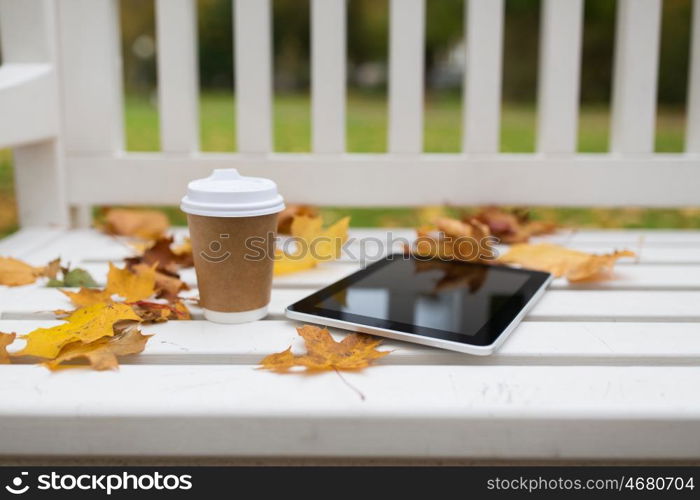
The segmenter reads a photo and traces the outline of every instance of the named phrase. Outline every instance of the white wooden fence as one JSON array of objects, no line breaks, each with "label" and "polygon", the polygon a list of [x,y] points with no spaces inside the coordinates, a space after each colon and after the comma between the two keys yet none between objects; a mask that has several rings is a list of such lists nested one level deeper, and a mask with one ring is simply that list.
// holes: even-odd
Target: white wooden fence
[{"label": "white wooden fence", "polygon": [[129,153],[124,151],[123,98],[117,0],[0,0],[0,32],[4,63],[0,68],[0,147],[13,147],[21,224],[85,224],[91,204],[177,204],[187,181],[222,166],[236,166],[246,174],[275,178],[288,200],[337,205],[389,205],[509,203],[572,205],[637,205],[656,206],[700,205],[700,0],[694,0],[686,147],[683,154],[653,154],[661,7],[661,0],[618,0],[613,91],[611,153],[603,154],[576,154],[583,6],[583,0],[543,0],[539,79],[537,152],[533,154],[500,154],[499,150],[504,0],[465,0],[466,70],[464,81],[463,152],[459,154],[422,154],[425,0],[390,0],[389,149],[388,154],[351,154],[345,152],[345,121],[346,0],[312,0],[312,154],[280,154],[273,152],[271,0],[234,0],[236,88],[237,154],[215,154],[199,152],[196,28],[196,0],[156,0],[161,153]]}]

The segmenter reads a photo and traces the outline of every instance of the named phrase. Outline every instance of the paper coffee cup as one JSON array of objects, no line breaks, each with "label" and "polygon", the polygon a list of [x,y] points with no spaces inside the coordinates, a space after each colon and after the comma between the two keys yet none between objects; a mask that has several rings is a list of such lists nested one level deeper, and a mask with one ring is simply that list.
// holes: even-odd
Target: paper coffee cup
[{"label": "paper coffee cup", "polygon": [[284,209],[284,203],[275,183],[268,179],[241,176],[236,169],[216,169],[209,177],[192,181],[188,185],[187,193],[181,202],[181,210],[187,214],[201,304],[206,320],[222,323],[238,323],[257,320],[266,316],[272,287],[274,244],[278,212]]}]

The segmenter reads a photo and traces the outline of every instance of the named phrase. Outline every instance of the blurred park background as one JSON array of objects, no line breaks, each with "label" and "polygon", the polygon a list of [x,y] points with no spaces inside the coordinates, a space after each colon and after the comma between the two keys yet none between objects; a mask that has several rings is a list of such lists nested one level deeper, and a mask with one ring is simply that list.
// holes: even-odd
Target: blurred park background
[{"label": "blurred park background", "polygon": [[[387,149],[387,108],[388,0],[348,0],[348,74],[347,145],[349,152],[381,152]],[[464,0],[426,0],[425,115],[424,149],[428,152],[456,152],[460,151],[462,106],[461,87],[464,70]],[[282,153],[311,151],[310,96],[309,0],[272,0],[274,35],[274,148]],[[535,146],[537,77],[540,15],[540,0],[506,0],[501,148],[502,152],[532,152]],[[233,34],[231,0],[198,0],[201,146],[203,151],[235,151]],[[126,145],[128,151],[158,151],[160,147],[157,102],[156,39],[153,0],[120,0],[120,7],[124,74]],[[585,0],[581,87],[581,111],[578,149],[582,152],[607,152],[608,146],[616,0]],[[691,8],[692,0],[663,0],[656,142],[657,152],[683,152],[684,144]],[[534,209],[535,216],[552,218],[566,224],[611,227],[700,227],[700,210],[694,207],[678,210],[654,210],[632,207],[609,209]],[[418,223],[437,208],[352,210],[354,225],[402,225]],[[11,158],[9,151],[0,151],[0,236],[16,227]],[[324,213],[330,218],[347,209],[329,207]]]}]

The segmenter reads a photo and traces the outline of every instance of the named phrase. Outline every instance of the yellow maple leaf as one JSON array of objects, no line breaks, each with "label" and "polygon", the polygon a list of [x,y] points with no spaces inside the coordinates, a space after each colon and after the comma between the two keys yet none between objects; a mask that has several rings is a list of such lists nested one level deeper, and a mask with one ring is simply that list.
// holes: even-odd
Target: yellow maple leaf
[{"label": "yellow maple leaf", "polygon": [[79,307],[85,307],[100,303],[106,303],[111,301],[111,293],[101,289],[89,288],[81,287],[78,292],[74,292],[67,290],[60,290],[60,292],[67,296],[73,304]]},{"label": "yellow maple leaf", "polygon": [[138,328],[126,328],[112,337],[103,337],[89,343],[73,342],[64,346],[56,358],[43,364],[52,370],[56,370],[65,362],[77,359],[84,358],[90,363],[91,368],[99,371],[119,368],[117,356],[121,356],[142,353],[150,336],[144,336]]},{"label": "yellow maple leaf", "polygon": [[306,354],[296,356],[291,351],[291,347],[281,352],[267,356],[260,362],[261,368],[283,373],[288,372],[295,366],[303,367],[307,372],[314,372],[334,370],[357,370],[367,367],[372,361],[388,355],[391,351],[377,351],[376,347],[381,343],[381,339],[368,335],[356,333],[349,334],[340,343],[334,340],[327,329],[309,325],[305,325],[297,328],[297,332],[304,340],[307,352]]},{"label": "yellow maple leaf", "polygon": [[310,269],[316,266],[318,262],[332,260],[339,258],[341,254],[343,245],[347,240],[350,217],[346,217],[329,226],[326,230],[322,230],[322,222],[321,217],[295,216],[291,226],[291,235],[297,238],[297,250],[291,254],[287,254],[280,250],[276,250],[275,254],[274,275],[281,275]]},{"label": "yellow maple leaf", "polygon": [[6,349],[9,345],[13,343],[16,337],[16,333],[6,333],[0,332],[0,364],[10,364],[10,357]]},{"label": "yellow maple leaf", "polygon": [[108,303],[112,301],[112,296],[117,294],[129,302],[133,302],[146,299],[155,293],[157,274],[154,266],[139,265],[133,272],[127,268],[121,269],[110,263],[106,289],[87,288],[83,287],[77,292],[66,290],[60,291],[69,298],[73,304],[79,307],[85,307],[100,303]]},{"label": "yellow maple leaf", "polygon": [[152,293],[157,293],[157,298],[164,298],[170,302],[178,302],[178,294],[182,291],[189,290],[189,286],[177,277],[155,270],[155,266],[149,266],[146,264],[141,263],[133,266],[132,269],[136,274],[150,276],[151,271],[154,270],[154,289]]},{"label": "yellow maple leaf", "polygon": [[121,269],[110,263],[109,268],[106,291],[112,294],[116,294],[122,297],[127,301],[136,301],[146,299],[155,293],[156,276],[155,266],[151,267],[145,266],[136,272],[133,272],[127,268]]},{"label": "yellow maple leaf", "polygon": [[47,266],[39,267],[32,266],[18,259],[10,257],[0,257],[0,285],[13,286],[20,286],[34,283],[40,277],[55,277],[60,267],[60,259],[56,259],[50,262]]},{"label": "yellow maple leaf", "polygon": [[66,323],[48,328],[39,328],[23,336],[27,341],[26,347],[15,355],[20,356],[33,356],[50,359],[55,358],[60,352],[63,347],[72,342],[90,343],[102,337],[114,335],[114,324],[123,320],[141,321],[129,305],[113,303],[98,303],[77,310],[65,319]]},{"label": "yellow maple leaf", "polygon": [[599,255],[583,252],[548,243],[539,244],[521,244],[513,245],[507,253],[499,258],[499,262],[510,264],[517,264],[525,268],[549,272],[558,277],[564,276],[570,281],[590,281],[603,279],[609,275],[617,259],[624,257],[635,257],[635,253],[629,250],[617,251],[609,254]]}]

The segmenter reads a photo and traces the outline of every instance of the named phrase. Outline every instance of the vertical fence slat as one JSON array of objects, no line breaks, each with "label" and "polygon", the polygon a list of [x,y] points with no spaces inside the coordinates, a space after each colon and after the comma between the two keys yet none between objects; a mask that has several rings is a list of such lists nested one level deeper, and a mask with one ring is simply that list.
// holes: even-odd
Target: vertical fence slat
[{"label": "vertical fence slat", "polygon": [[156,9],[158,76],[158,95],[159,103],[161,148],[163,152],[184,153],[198,151],[199,144],[198,119],[197,44],[196,13],[196,0],[157,0]]},{"label": "vertical fence slat", "polygon": [[56,75],[58,74],[56,4],[45,0],[0,0],[0,29],[5,64],[43,63],[52,66],[53,70],[40,87],[41,95],[32,96],[40,108],[41,117],[33,117],[31,109],[17,109],[16,112],[24,112],[26,116],[10,116],[5,108],[0,114],[0,120],[8,120],[14,123],[32,121],[46,121],[45,133],[55,136],[41,141],[13,147],[16,195],[19,222],[22,226],[43,225],[67,226],[70,222],[68,206],[66,198],[64,148],[60,137],[59,98]]},{"label": "vertical fence slat", "polygon": [[390,0],[390,40],[389,63],[389,151],[393,153],[420,153],[423,148],[423,87],[424,65],[425,11],[425,0]]},{"label": "vertical fence slat", "polygon": [[271,9],[270,0],[234,0],[235,75],[236,103],[236,124],[238,151],[242,153],[265,153],[272,150],[272,67],[271,63],[272,53]]},{"label": "vertical fence slat", "polygon": [[311,7],[312,94],[312,148],[315,153],[340,153],[345,151],[345,112],[346,90],[346,0],[312,0]]},{"label": "vertical fence slat", "polygon": [[694,0],[692,9],[693,9],[691,24],[692,33],[691,38],[690,62],[687,114],[686,144],[685,148],[687,152],[700,153],[700,0]]},{"label": "vertical fence slat", "polygon": [[464,103],[463,148],[466,153],[495,153],[499,151],[500,133],[500,117],[502,74],[504,6],[503,0],[466,0],[466,66],[464,80]]},{"label": "vertical fence slat", "polygon": [[657,79],[660,36],[661,0],[618,0],[615,46],[615,54],[613,84],[612,111],[611,151],[622,153],[652,153],[654,148]]},{"label": "vertical fence slat", "polygon": [[112,153],[124,149],[124,137],[122,81],[118,4],[116,0],[64,0],[56,2],[59,10],[62,75],[63,107],[65,143],[68,151]]},{"label": "vertical fence slat", "polygon": [[538,120],[537,151],[547,153],[572,153],[576,151],[577,139],[583,15],[583,0],[545,0],[542,6],[542,22],[538,95]]}]

